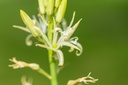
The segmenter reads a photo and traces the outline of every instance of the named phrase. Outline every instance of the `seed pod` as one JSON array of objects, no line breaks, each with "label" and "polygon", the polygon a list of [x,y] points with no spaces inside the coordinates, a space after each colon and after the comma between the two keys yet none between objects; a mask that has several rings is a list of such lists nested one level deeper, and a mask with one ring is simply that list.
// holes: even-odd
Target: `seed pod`
[{"label": "seed pod", "polygon": [[55,7],[58,8],[61,2],[61,0],[55,0]]},{"label": "seed pod", "polygon": [[47,7],[47,9],[46,10],[48,15],[51,15],[53,13],[55,1],[53,0],[48,0]]},{"label": "seed pod", "polygon": [[56,14],[56,20],[59,24],[61,22],[65,14],[66,9],[67,5],[67,0],[62,0],[60,5]]},{"label": "seed pod", "polygon": [[43,14],[45,13],[45,9],[44,0],[38,0],[39,8],[40,13]]},{"label": "seed pod", "polygon": [[28,28],[34,37],[35,37],[39,36],[39,32],[38,32],[36,27],[35,29],[35,25],[29,16],[22,10],[20,10],[20,14],[22,19],[24,23]]}]

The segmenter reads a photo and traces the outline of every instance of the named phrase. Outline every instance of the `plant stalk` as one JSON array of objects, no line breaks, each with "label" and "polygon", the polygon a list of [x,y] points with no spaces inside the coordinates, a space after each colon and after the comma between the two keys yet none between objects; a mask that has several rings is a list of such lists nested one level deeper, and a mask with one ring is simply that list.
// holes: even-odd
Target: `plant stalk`
[{"label": "plant stalk", "polygon": [[[51,81],[51,85],[58,85],[57,78],[57,70],[56,72],[57,68],[56,70],[56,64],[53,57],[53,51],[52,50],[48,50],[49,62],[50,67]],[[54,25],[53,21],[53,17],[51,16],[49,16],[48,27],[48,36],[50,43],[52,43],[53,35],[53,26],[54,28],[53,23]]]},{"label": "plant stalk", "polygon": [[52,76],[51,81],[51,85],[58,85],[57,78],[56,66],[55,62],[53,58],[53,51],[51,50],[48,51],[49,55],[49,60],[50,68],[51,78]]}]

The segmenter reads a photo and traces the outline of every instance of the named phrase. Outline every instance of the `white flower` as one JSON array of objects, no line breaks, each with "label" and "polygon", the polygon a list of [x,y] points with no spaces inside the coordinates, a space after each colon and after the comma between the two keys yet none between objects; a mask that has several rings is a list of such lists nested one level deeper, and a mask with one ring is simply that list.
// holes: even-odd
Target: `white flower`
[{"label": "white flower", "polygon": [[14,63],[14,64],[8,66],[11,67],[14,69],[22,68],[27,67],[28,67],[34,70],[38,70],[40,68],[38,64],[32,63],[28,63],[21,61],[16,60],[16,58],[11,58],[13,59],[9,59],[10,61]]},{"label": "white flower", "polygon": [[70,81],[66,84],[68,85],[75,85],[75,84],[83,82],[83,83],[87,84],[91,83],[95,83],[95,82],[99,80],[97,79],[95,79],[89,75],[92,73],[89,73],[88,76],[76,79],[77,80],[68,80]]},{"label": "white flower", "polygon": [[13,27],[21,29],[31,34],[26,38],[26,43],[29,47],[32,43],[33,42],[29,39],[33,36],[40,42],[35,44],[37,45],[35,46],[39,46],[45,48],[49,50],[53,50],[56,53],[58,61],[59,61],[59,64],[57,65],[62,66],[64,63],[64,58],[63,53],[60,49],[61,47],[66,46],[70,47],[69,53],[70,52],[74,51],[75,48],[76,50],[76,55],[79,56],[80,56],[83,50],[82,46],[81,45],[78,41],[78,37],[72,37],[71,39],[71,37],[77,28],[79,24],[82,19],[80,19],[74,26],[73,24],[75,15],[75,11],[73,14],[73,16],[69,26],[66,26],[66,21],[64,20],[63,19],[61,27],[60,25],[58,26],[56,21],[55,20],[53,16],[54,28],[52,31],[53,38],[52,39],[52,43],[50,40],[47,35],[48,30],[47,29],[47,16],[45,17],[38,16],[39,18],[39,22],[35,17],[31,20],[30,18],[25,12],[21,10],[21,15],[22,19],[26,26],[27,27],[23,27],[14,25]]}]

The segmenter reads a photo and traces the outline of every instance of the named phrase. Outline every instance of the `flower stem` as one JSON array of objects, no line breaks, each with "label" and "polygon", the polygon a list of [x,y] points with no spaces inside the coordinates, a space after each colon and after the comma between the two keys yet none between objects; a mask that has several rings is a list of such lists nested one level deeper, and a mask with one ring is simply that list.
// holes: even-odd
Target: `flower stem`
[{"label": "flower stem", "polygon": [[[51,79],[51,85],[58,85],[57,78],[56,64],[53,57],[53,51],[52,50],[48,50],[49,61],[50,69],[50,73],[52,78]],[[52,16],[49,16],[48,27],[48,37],[50,42],[52,43],[53,33],[53,20]]]},{"label": "flower stem", "polygon": [[45,71],[41,68],[39,68],[38,71],[40,73],[49,79],[51,79],[51,76]]},{"label": "flower stem", "polygon": [[53,51],[51,50],[48,51],[49,55],[49,60],[50,68],[51,78],[52,76],[51,81],[51,85],[58,85],[57,78],[56,68],[54,59],[53,58]]}]

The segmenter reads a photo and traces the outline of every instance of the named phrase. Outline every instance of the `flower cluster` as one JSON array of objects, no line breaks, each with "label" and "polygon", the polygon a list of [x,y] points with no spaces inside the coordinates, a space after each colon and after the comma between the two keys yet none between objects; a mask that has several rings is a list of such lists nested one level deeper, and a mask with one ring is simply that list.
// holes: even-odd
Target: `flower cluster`
[{"label": "flower cluster", "polygon": [[[22,10],[20,10],[20,14],[23,21],[26,26],[26,27],[19,26],[15,25],[12,27],[18,28],[25,31],[29,33],[29,34],[26,39],[26,43],[28,46],[32,45],[32,41],[30,39],[31,37],[35,37],[33,38],[37,39],[38,43],[36,43],[36,46],[42,47],[47,49],[50,50],[54,51],[56,54],[56,58],[57,58],[59,62],[58,65],[61,66],[64,64],[64,58],[63,53],[60,49],[61,47],[66,46],[70,47],[69,53],[70,52],[74,51],[75,48],[76,50],[76,55],[79,56],[80,56],[83,50],[82,46],[81,45],[78,41],[78,37],[71,37],[77,28],[79,24],[82,19],[80,19],[77,23],[73,25],[74,20],[75,16],[75,12],[74,11],[73,16],[69,25],[68,27],[66,21],[63,17],[64,17],[67,4],[67,0],[47,0],[38,0],[39,4],[39,9],[38,20],[34,15],[32,19]],[[53,25],[52,23],[53,21]]]},{"label": "flower cluster", "polygon": [[[63,67],[64,61],[64,55],[61,49],[62,47],[66,46],[70,48],[69,51],[70,52],[76,51],[76,55],[79,56],[82,54],[83,50],[82,46],[78,41],[79,38],[77,37],[72,37],[72,36],[79,25],[82,19],[81,19],[74,24],[75,14],[75,12],[74,12],[71,20],[68,26],[67,23],[65,19],[64,18],[68,0],[38,0],[39,8],[39,12],[37,16],[33,16],[31,19],[24,10],[20,10],[20,15],[22,20],[25,25],[26,26],[23,26],[13,25],[14,28],[18,28],[30,34],[26,37],[26,41],[25,39],[27,45],[30,46],[34,43],[33,42],[31,39],[33,37],[37,40],[35,44],[35,46],[40,46],[38,47],[44,48],[48,50],[48,54],[50,69],[50,74],[48,73],[37,64],[35,63],[28,63],[23,61],[19,61],[15,58],[9,59],[10,61],[14,63],[14,64],[8,66],[15,69],[28,67],[29,68],[38,72],[46,77],[50,80],[51,80],[51,85],[58,85],[57,78],[57,71],[58,73],[60,69],[57,69],[56,66],[56,62],[58,62],[58,66],[63,66],[59,68],[61,68]],[[82,83],[86,84],[90,83],[94,83],[99,80],[97,79],[95,79],[89,75],[92,73],[89,73],[88,76],[76,79],[77,80],[68,80],[70,81],[66,84],[69,85],[74,85],[78,83]],[[24,76],[21,79],[21,81],[22,85],[32,85],[32,80],[28,79]]]}]

